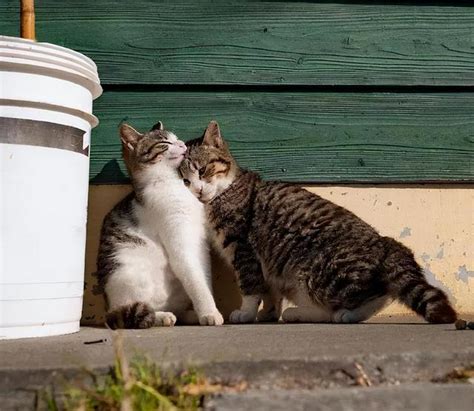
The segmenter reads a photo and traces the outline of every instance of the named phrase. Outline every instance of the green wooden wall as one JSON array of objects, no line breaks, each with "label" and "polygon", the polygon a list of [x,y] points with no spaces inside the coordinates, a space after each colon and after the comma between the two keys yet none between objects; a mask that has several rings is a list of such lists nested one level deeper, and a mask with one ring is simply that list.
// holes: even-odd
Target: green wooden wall
[{"label": "green wooden wall", "polygon": [[[310,1],[270,0],[265,1],[157,0],[114,1],[106,0],[41,0],[37,2],[37,35],[39,40],[59,44],[87,54],[97,62],[105,93],[95,104],[95,113],[102,123],[92,132],[91,183],[118,183],[126,181],[120,156],[117,127],[123,119],[144,130],[160,119],[185,140],[198,136],[211,119],[217,119],[236,156],[242,165],[262,172],[265,177],[309,183],[339,183],[474,182],[474,3],[470,1]],[[18,0],[0,0],[0,34],[18,35]]]}]

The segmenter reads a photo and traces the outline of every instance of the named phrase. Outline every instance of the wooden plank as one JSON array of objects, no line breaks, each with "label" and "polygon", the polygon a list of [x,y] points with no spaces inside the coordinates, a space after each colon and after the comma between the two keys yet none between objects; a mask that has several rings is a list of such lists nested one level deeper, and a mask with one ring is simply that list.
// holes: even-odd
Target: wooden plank
[{"label": "wooden plank", "polygon": [[[99,0],[63,1],[43,0],[37,3],[37,34],[39,40],[63,45],[87,54],[96,60],[103,84],[193,84],[340,85],[474,85],[474,8],[466,6],[466,2],[452,1],[452,6],[439,6],[424,1],[402,2],[352,2],[274,1],[148,0],[121,1]],[[18,0],[2,0],[0,7],[0,33],[14,35],[18,33]]]},{"label": "wooden plank", "polygon": [[199,136],[212,118],[220,122],[223,133],[241,165],[261,172],[266,178],[311,183],[327,183],[358,182],[369,183],[412,182],[474,182],[474,93],[334,93],[214,92],[107,92],[96,102],[95,111],[102,123],[94,130],[92,142],[91,177],[93,183],[117,183],[125,181],[121,162],[117,128],[123,120],[144,131],[160,119],[181,138],[185,140]]}]

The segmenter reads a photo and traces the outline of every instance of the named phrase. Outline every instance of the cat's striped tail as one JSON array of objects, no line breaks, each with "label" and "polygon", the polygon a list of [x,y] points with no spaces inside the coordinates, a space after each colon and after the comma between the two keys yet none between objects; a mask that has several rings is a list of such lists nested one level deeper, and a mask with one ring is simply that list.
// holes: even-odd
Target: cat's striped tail
[{"label": "cat's striped tail", "polygon": [[394,297],[431,323],[452,323],[456,321],[457,315],[450,303],[446,294],[441,290],[431,285],[427,282],[420,266],[415,260],[413,253],[408,248],[391,238],[385,237],[387,251],[384,266],[386,276],[391,293]]},{"label": "cat's striped tail", "polygon": [[156,317],[154,310],[146,303],[137,302],[132,304],[122,306],[106,314],[106,324],[112,329],[126,328],[127,329],[140,329],[149,328],[155,325]]}]

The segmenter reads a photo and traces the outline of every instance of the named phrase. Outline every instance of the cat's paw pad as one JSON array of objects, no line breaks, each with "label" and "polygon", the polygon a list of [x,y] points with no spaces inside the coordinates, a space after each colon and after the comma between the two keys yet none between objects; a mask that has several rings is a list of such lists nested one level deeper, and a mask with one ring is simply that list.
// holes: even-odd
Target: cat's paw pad
[{"label": "cat's paw pad", "polygon": [[244,323],[252,323],[255,321],[256,317],[254,313],[246,311],[240,310],[235,310],[230,314],[229,319],[230,322],[235,324]]},{"label": "cat's paw pad", "polygon": [[177,320],[176,316],[171,312],[156,312],[156,320],[155,322],[157,326],[169,327],[174,326]]},{"label": "cat's paw pad", "polygon": [[267,311],[263,310],[262,310],[258,312],[257,317],[257,321],[260,322],[274,322],[279,320],[279,316],[276,310]]},{"label": "cat's paw pad", "polygon": [[199,321],[200,325],[209,326],[218,326],[223,324],[224,320],[222,316],[219,311],[215,311],[214,313],[200,316]]},{"label": "cat's paw pad", "polygon": [[282,314],[282,319],[284,322],[291,323],[299,322],[301,321],[300,314],[300,310],[296,307],[288,307]]}]

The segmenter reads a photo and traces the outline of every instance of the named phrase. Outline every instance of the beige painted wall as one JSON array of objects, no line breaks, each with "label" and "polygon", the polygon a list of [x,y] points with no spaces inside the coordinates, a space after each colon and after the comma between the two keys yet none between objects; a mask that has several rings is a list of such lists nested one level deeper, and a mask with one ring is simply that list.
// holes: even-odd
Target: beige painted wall
[{"label": "beige painted wall", "polygon": [[[413,249],[418,261],[424,268],[429,281],[447,291],[459,312],[474,314],[474,190],[472,186],[406,187],[346,187],[310,187],[309,190],[351,210],[378,229],[381,234],[394,237]],[[90,186],[86,260],[86,283],[83,316],[83,324],[98,324],[103,322],[103,303],[102,296],[94,294],[95,278],[91,275],[96,269],[95,262],[97,253],[100,228],[105,215],[119,199],[123,198],[131,187],[123,185]],[[215,295],[218,306],[225,316],[238,306],[240,299],[235,280],[231,272],[214,256],[213,270]],[[397,304],[392,304],[382,314],[405,314],[407,310]]]}]

